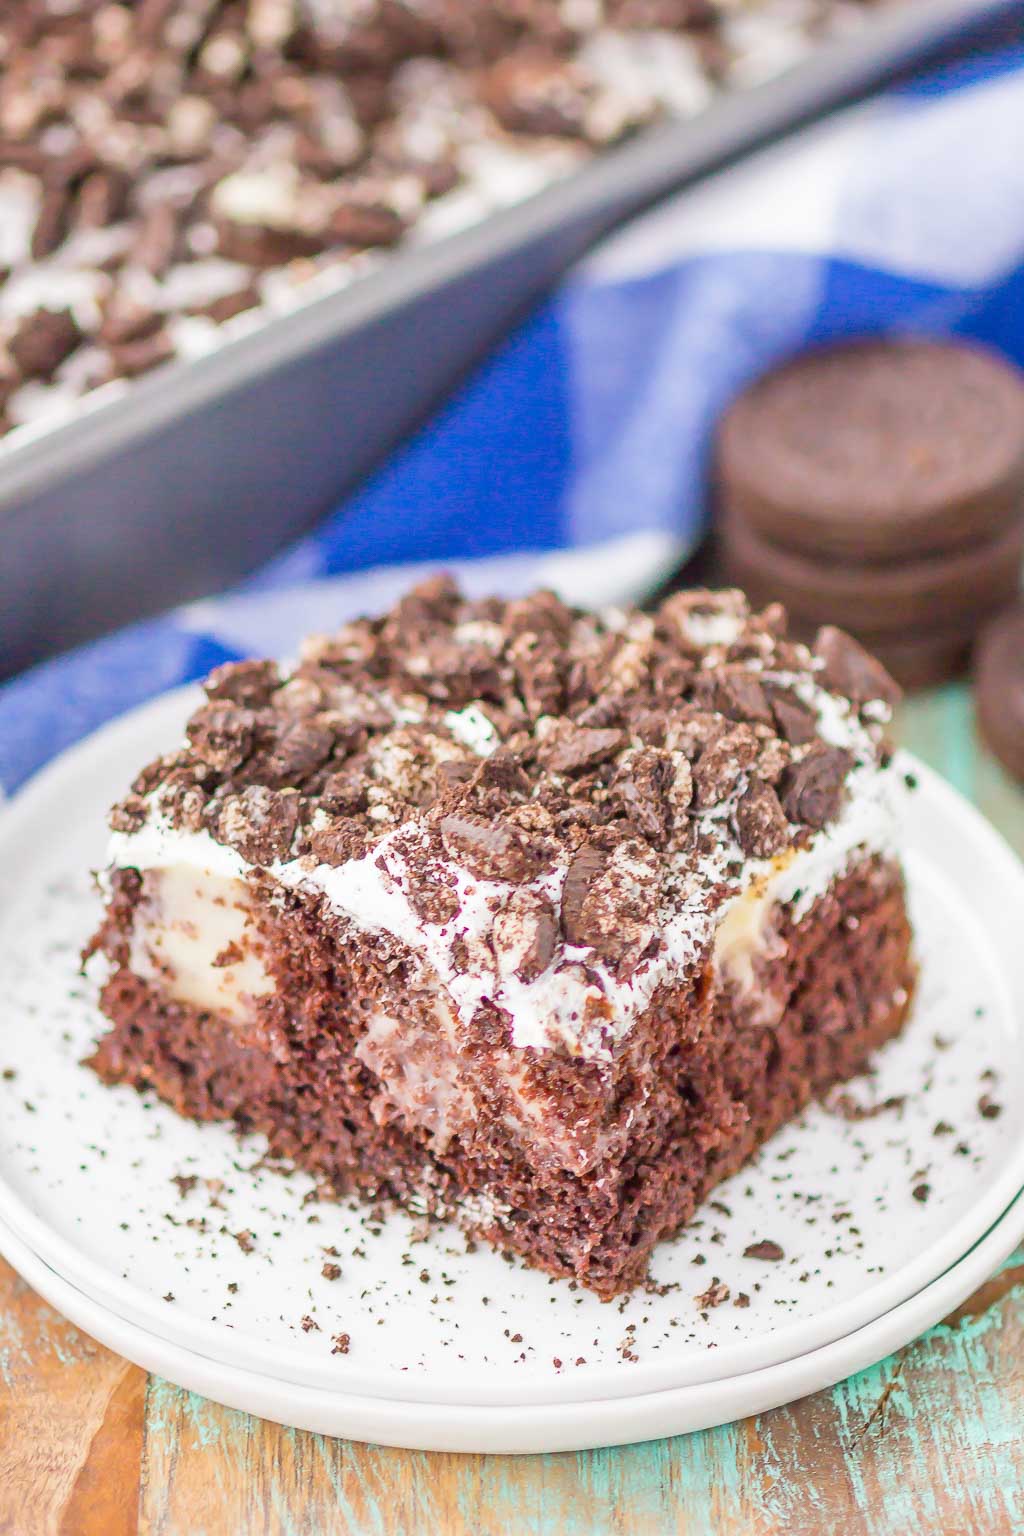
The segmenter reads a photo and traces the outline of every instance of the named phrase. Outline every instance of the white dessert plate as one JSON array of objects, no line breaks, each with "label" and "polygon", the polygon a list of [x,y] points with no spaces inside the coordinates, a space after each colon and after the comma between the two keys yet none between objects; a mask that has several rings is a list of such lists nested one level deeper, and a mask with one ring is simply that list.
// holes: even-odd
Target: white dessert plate
[{"label": "white dessert plate", "polygon": [[967,1255],[922,1291],[848,1336],[779,1365],[705,1384],[593,1402],[487,1407],[366,1398],[287,1383],[244,1369],[215,1363],[123,1319],[58,1276],[1,1222],[0,1251],[36,1291],[86,1333],[144,1368],[229,1407],[294,1427],[333,1436],[415,1450],[507,1454],[566,1452],[630,1443],[706,1429],[765,1411],[829,1387],[891,1354],[949,1315],[975,1291],[1015,1249],[1024,1232],[1024,1194]]},{"label": "white dessert plate", "polygon": [[[466,1242],[452,1227],[422,1232],[411,1217],[317,1202],[310,1179],[265,1166],[257,1138],[240,1142],[225,1125],[196,1126],[134,1090],[105,1088],[80,1062],[102,1024],[76,958],[100,911],[85,872],[103,861],[105,812],[141,763],[176,740],[195,694],[189,689],[156,701],[78,746],[40,776],[0,817],[0,1220],[62,1279],[120,1317],[218,1368],[257,1372],[285,1384],[394,1401],[503,1405],[597,1401],[729,1379],[792,1359],[844,1337],[921,1291],[974,1246],[1023,1188],[1024,951],[1019,938],[1024,889],[1023,867],[983,819],[935,775],[905,759],[904,834],[921,971],[919,994],[905,1034],[879,1054],[874,1075],[851,1085],[841,1111],[815,1106],[773,1140],[753,1164],[721,1186],[696,1223],[653,1257],[653,1286],[612,1304]],[[782,1259],[747,1257],[745,1249],[765,1240],[782,1248]]]}]

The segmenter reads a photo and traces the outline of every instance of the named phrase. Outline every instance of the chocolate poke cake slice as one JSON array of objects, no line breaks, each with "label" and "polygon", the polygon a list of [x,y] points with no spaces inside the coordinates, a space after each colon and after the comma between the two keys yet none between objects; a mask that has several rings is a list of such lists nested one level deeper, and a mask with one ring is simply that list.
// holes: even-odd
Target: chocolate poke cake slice
[{"label": "chocolate poke cake slice", "polygon": [[780,607],[753,614],[739,591],[676,593],[655,612],[571,610],[546,591],[512,601],[468,601],[443,577],[416,588],[389,613],[310,640],[292,669],[250,660],[215,670],[181,747],[144,768],[113,812],[106,915],[89,952],[107,957],[101,1005],[111,1024],[90,1062],[105,1081],[152,1089],[189,1118],[230,1118],[330,1187],[457,1220],[471,1233],[609,1297],[643,1280],[653,1245],[688,1221],[708,1192],[815,1096],[859,1070],[905,1020],[915,979],[884,732],[895,690],[884,670],[839,630],[822,630],[813,651],[789,640]]}]

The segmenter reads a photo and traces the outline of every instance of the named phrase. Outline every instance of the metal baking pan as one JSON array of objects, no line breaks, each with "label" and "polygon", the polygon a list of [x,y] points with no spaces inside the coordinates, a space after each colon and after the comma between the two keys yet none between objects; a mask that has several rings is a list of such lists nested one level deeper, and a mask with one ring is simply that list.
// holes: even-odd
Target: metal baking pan
[{"label": "metal baking pan", "polygon": [[523,203],[443,241],[391,254],[375,272],[194,362],[171,364],[132,385],[125,394],[0,456],[0,677],[133,618],[217,590],[254,568],[324,514],[400,440],[572,262],[601,235],[666,194],[959,41],[1021,19],[1021,0],[907,0],[897,10],[880,13],[855,40],[830,45],[765,86],[722,96],[697,117],[649,130]]}]

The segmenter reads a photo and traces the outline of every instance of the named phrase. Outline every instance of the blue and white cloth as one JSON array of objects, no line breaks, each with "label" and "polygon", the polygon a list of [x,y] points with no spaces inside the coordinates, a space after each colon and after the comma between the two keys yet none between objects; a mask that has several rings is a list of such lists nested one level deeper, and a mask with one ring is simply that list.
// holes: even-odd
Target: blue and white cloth
[{"label": "blue and white cloth", "polygon": [[724,404],[745,382],[788,354],[847,335],[884,330],[966,335],[995,346],[1024,366],[1024,45],[973,55],[843,112],[677,196],[597,248],[404,449],[314,532],[228,597],[193,604],[44,664],[0,689],[0,789],[11,792],[50,757],[114,715],[227,659],[293,650],[301,634],[386,605],[427,567],[453,569],[470,592],[518,591],[542,582],[583,603],[624,600],[647,592],[695,546],[704,520],[705,459],[712,424]]}]

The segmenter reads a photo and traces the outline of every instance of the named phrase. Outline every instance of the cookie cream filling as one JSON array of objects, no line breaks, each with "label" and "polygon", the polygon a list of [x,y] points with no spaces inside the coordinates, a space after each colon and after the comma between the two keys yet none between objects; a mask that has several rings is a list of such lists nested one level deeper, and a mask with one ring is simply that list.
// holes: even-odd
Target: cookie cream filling
[{"label": "cookie cream filling", "polygon": [[249,888],[243,879],[214,873],[197,863],[178,863],[150,867],[145,871],[143,889],[135,915],[129,958],[132,971],[148,981],[159,981],[173,999],[242,1023],[251,1013],[252,1000],[273,991],[273,982],[259,956]]},{"label": "cookie cream filling", "polygon": [[[710,949],[716,971],[741,988],[753,985],[755,955],[773,940],[769,914],[783,903],[798,922],[856,859],[894,852],[896,821],[892,800],[892,772],[877,765],[871,736],[848,705],[811,684],[803,685],[803,698],[816,709],[823,738],[853,751],[857,760],[847,779],[844,804],[836,819],[798,848],[770,860],[744,859],[728,828],[729,804],[693,815],[715,830],[715,849],[695,864],[685,852],[669,856],[655,930],[661,945],[624,980],[590,948],[562,943],[541,975],[527,981],[497,965],[490,940],[497,913],[507,904],[511,888],[506,882],[480,879],[453,861],[447,868],[460,900],[457,916],[442,925],[422,921],[410,898],[409,825],[384,835],[366,856],[337,866],[316,863],[309,856],[273,862],[267,870],[283,887],[324,897],[332,909],[361,931],[388,934],[409,949],[444,992],[444,1005],[467,1024],[485,998],[509,1015],[514,1047],[542,1050],[560,1046],[585,1059],[608,1059],[660,987],[685,984]],[[112,834],[109,859],[112,867],[171,873],[178,891],[196,890],[192,927],[201,934],[211,922],[211,909],[203,894],[210,881],[245,882],[251,868],[239,853],[203,833],[173,827],[153,801],[139,831]],[[559,907],[568,866],[562,865],[540,875],[526,887]],[[464,944],[469,963],[456,966],[451,950],[457,938]],[[143,914],[151,949],[159,913]],[[194,992],[197,949],[192,948],[188,970]],[[256,970],[246,977],[250,994],[260,994]]]}]

